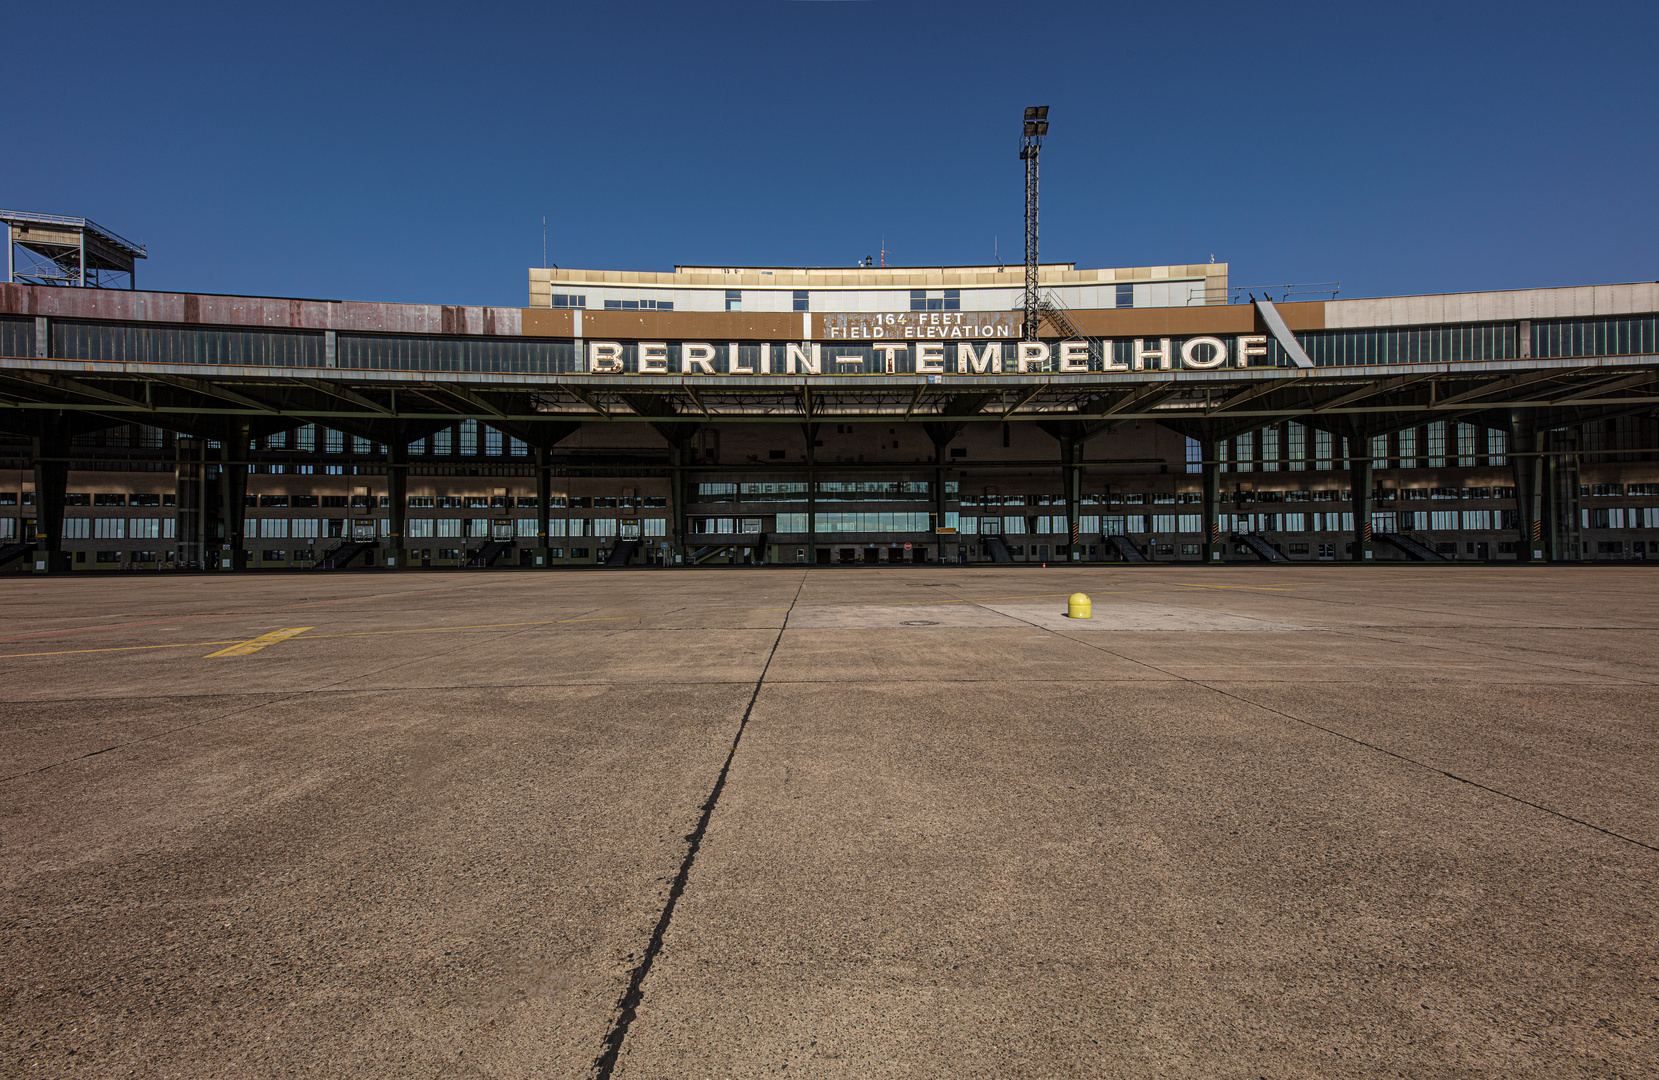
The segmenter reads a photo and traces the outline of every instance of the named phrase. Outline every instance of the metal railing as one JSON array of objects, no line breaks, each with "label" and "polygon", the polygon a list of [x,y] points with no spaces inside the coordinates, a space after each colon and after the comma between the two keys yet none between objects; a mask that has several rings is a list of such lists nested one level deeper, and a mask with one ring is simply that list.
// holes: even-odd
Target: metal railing
[{"label": "metal railing", "polygon": [[1334,300],[1340,291],[1340,282],[1320,283],[1307,283],[1264,286],[1233,286],[1229,288],[1230,296],[1229,303],[1238,304],[1250,302],[1249,298],[1253,297],[1275,302],[1292,302],[1298,298],[1321,297]]},{"label": "metal railing", "polygon": [[121,246],[138,257],[148,258],[145,246],[133,243],[86,218],[7,210],[0,210],[0,222],[8,224],[37,224],[66,226],[84,229],[111,243]]}]

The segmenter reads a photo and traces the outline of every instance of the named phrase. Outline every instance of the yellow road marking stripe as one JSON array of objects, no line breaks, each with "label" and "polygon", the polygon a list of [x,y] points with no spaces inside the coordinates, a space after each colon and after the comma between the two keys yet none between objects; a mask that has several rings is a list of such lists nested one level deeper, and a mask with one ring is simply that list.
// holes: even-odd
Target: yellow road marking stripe
[{"label": "yellow road marking stripe", "polygon": [[209,654],[205,658],[228,657],[249,655],[276,643],[301,634],[313,627],[302,627],[277,630]]},{"label": "yellow road marking stripe", "polygon": [[105,647],[86,649],[47,651],[18,654],[0,654],[0,659],[23,658],[121,651],[136,651],[238,644],[236,642],[218,641],[203,641],[153,645],[135,646]]}]

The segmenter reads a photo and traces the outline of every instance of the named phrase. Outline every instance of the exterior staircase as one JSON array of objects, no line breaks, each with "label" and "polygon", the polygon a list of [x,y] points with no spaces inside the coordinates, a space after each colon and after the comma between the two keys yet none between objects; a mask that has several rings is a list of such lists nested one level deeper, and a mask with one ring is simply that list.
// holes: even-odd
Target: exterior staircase
[{"label": "exterior staircase", "polygon": [[1436,561],[1447,561],[1445,557],[1412,536],[1402,533],[1374,533],[1372,540],[1388,544],[1404,554],[1411,560],[1431,562]]},{"label": "exterior staircase", "polygon": [[1289,559],[1263,537],[1254,533],[1236,533],[1231,536],[1233,542],[1243,544],[1250,548],[1262,561],[1272,563],[1289,563]]},{"label": "exterior staircase", "polygon": [[1139,563],[1145,563],[1149,561],[1136,545],[1124,535],[1108,535],[1102,534],[1102,538],[1107,547],[1118,555],[1124,562]]}]

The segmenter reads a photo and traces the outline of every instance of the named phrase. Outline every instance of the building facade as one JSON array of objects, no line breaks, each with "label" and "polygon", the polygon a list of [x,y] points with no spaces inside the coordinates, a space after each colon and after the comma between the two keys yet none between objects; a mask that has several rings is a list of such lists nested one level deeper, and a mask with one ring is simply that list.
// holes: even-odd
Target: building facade
[{"label": "building facade", "polygon": [[679,267],[671,274],[532,269],[526,308],[402,305],[0,285],[0,568],[41,572],[245,568],[798,564],[1094,561],[1659,560],[1659,286],[1652,283],[1356,300],[1284,301],[1230,294],[1225,263],[1118,269],[1043,266],[1040,340],[1020,341],[1022,275],[996,267],[883,268]]}]

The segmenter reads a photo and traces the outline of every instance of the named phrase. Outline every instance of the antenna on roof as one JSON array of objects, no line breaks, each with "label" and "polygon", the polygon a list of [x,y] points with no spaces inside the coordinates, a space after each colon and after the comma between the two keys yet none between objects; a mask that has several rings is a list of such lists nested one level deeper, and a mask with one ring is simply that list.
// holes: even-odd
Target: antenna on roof
[{"label": "antenna on roof", "polygon": [[994,234],[994,240],[993,244],[994,254],[994,259],[1000,272],[1004,268],[1000,258],[998,237]]},{"label": "antenna on roof", "polygon": [[547,254],[546,231],[546,218],[544,214],[542,218],[542,236],[543,258],[543,267],[547,268]]},{"label": "antenna on roof", "polygon": [[884,233],[881,239],[881,247],[880,251],[881,259],[881,267],[885,268],[885,257],[886,253]]}]

